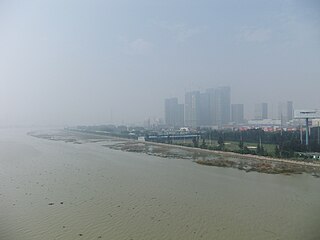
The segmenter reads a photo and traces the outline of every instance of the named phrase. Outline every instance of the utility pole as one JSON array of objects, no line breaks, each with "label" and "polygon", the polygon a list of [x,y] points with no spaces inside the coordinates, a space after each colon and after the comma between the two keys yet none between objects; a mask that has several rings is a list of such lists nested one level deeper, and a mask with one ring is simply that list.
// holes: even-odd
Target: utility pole
[{"label": "utility pole", "polygon": [[308,148],[309,142],[309,118],[306,118],[306,145]]},{"label": "utility pole", "polygon": [[320,137],[319,132],[320,132],[319,128],[319,124],[320,120],[318,120],[318,146],[320,143]]},{"label": "utility pole", "polygon": [[281,112],[281,118],[280,122],[281,121],[280,125],[281,137],[283,133],[283,124],[282,126],[283,122],[283,116]]},{"label": "utility pole", "polygon": [[303,131],[301,121],[300,119],[300,140],[301,146],[303,143]]},{"label": "utility pole", "polygon": [[259,142],[260,150],[262,147],[262,143],[261,136],[261,132],[259,130]]}]

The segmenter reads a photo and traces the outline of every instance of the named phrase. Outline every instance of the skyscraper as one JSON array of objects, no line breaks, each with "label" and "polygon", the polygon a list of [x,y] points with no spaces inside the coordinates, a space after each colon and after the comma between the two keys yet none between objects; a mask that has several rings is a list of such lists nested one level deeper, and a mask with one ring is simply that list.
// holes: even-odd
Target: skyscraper
[{"label": "skyscraper", "polygon": [[189,92],[185,94],[185,125],[191,127],[198,127],[200,124],[200,92],[198,91],[192,91],[194,92]]},{"label": "skyscraper", "polygon": [[230,119],[231,103],[231,91],[230,87],[218,87],[220,88],[215,88],[207,89],[205,93],[202,94],[201,108],[203,112],[204,110],[206,114],[201,114],[202,117],[206,119],[204,123],[206,124],[204,125],[213,125],[220,126],[229,123],[231,118]]},{"label": "skyscraper", "polygon": [[216,100],[215,94],[216,96],[216,90],[212,88],[211,89],[207,89],[206,92],[208,96],[209,106],[209,125],[217,125],[217,109],[216,111],[217,107]]},{"label": "skyscraper", "polygon": [[228,124],[230,121],[231,101],[231,91],[230,87],[220,87],[216,90],[217,110],[217,120],[218,125]]},{"label": "skyscraper", "polygon": [[268,104],[266,103],[258,103],[260,104],[256,104],[255,107],[254,116],[256,120],[259,120],[268,119]]},{"label": "skyscraper", "polygon": [[165,99],[165,122],[167,126],[175,127],[184,125],[184,105],[182,104],[178,104],[178,99],[176,98],[168,98],[170,99]]},{"label": "skyscraper", "polygon": [[189,92],[185,94],[185,125],[190,127],[209,126],[220,126],[229,123],[231,119],[230,115],[231,111],[231,94],[230,87],[220,87],[215,89],[207,89],[205,92],[201,93],[198,91]]},{"label": "skyscraper", "polygon": [[208,92],[202,92],[204,93],[200,93],[200,106],[199,104],[200,109],[199,124],[202,126],[207,126],[211,124],[210,117],[210,96]]},{"label": "skyscraper", "polygon": [[287,111],[287,120],[290,121],[293,119],[294,112],[293,103],[292,101],[287,101],[287,109],[286,107]]},{"label": "skyscraper", "polygon": [[179,126],[180,127],[184,126],[184,104],[178,104],[177,109],[176,124],[175,126]]},{"label": "skyscraper", "polygon": [[245,122],[244,121],[244,104],[232,104],[231,107],[231,121],[237,124]]},{"label": "skyscraper", "polygon": [[288,122],[293,119],[293,103],[292,101],[288,101],[286,102],[280,102],[278,106],[278,119],[281,119],[282,124],[284,124]]}]

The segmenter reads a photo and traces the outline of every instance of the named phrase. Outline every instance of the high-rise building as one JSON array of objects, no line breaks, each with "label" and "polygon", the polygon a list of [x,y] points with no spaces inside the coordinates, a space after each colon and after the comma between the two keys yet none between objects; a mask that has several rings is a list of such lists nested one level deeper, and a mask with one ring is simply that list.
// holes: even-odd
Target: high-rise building
[{"label": "high-rise building", "polygon": [[213,89],[214,88],[208,89],[207,88],[206,92],[200,94],[200,125],[209,125],[214,126],[212,125],[220,126],[229,123],[231,119],[230,115],[231,111],[231,92],[230,87],[221,87]]},{"label": "high-rise building", "polygon": [[220,125],[227,124],[230,122],[231,102],[231,91],[230,87],[220,87],[216,90],[217,110],[217,124]]},{"label": "high-rise building", "polygon": [[266,103],[258,103],[260,104],[256,104],[255,107],[254,116],[256,120],[259,120],[268,119],[268,104]]},{"label": "high-rise building", "polygon": [[237,124],[245,122],[244,121],[244,104],[232,104],[231,107],[231,121]]},{"label": "high-rise building", "polygon": [[196,127],[200,126],[200,92],[198,91],[192,91],[194,92],[189,92],[185,94],[185,125],[191,127]]},{"label": "high-rise building", "polygon": [[212,88],[211,89],[207,89],[206,92],[208,96],[209,106],[209,113],[208,115],[209,119],[209,125],[217,125],[217,113],[216,94],[216,90]]},{"label": "high-rise building", "polygon": [[286,107],[287,111],[287,120],[290,121],[293,119],[294,113],[293,101],[287,101],[287,109]]},{"label": "high-rise building", "polygon": [[289,101],[285,102],[280,102],[278,106],[278,119],[281,119],[282,124],[284,124],[292,120],[293,118],[293,111],[294,113],[293,107],[293,103],[292,101]]},{"label": "high-rise building", "polygon": [[221,87],[214,89],[207,89],[205,92],[201,93],[198,91],[189,92],[185,94],[185,110],[184,114],[185,118],[185,125],[191,127],[208,126],[212,126],[216,125],[219,126],[230,123],[231,117],[230,118],[231,111],[231,92],[230,87]]},{"label": "high-rise building", "polygon": [[182,104],[178,104],[178,99],[176,98],[168,98],[170,99],[165,99],[165,122],[167,126],[175,127],[184,125],[184,105]]},{"label": "high-rise building", "polygon": [[178,99],[176,98],[168,98],[170,99],[165,99],[165,121],[166,125],[170,126],[174,126],[175,122],[175,118],[176,110],[178,103]]},{"label": "high-rise building", "polygon": [[184,104],[178,104],[177,108],[177,112],[176,125],[177,126],[181,127],[184,126]]},{"label": "high-rise building", "polygon": [[211,125],[210,116],[210,96],[208,92],[203,92],[205,93],[200,93],[200,106],[199,104],[200,109],[199,124],[202,126],[206,126]]}]

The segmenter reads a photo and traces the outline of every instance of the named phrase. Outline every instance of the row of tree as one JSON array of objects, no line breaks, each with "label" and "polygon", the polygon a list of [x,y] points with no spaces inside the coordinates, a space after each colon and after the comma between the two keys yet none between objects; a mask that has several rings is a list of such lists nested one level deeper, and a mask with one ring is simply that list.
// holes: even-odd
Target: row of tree
[{"label": "row of tree", "polygon": [[[210,147],[220,150],[225,150],[224,142],[227,141],[239,142],[239,150],[236,150],[237,152],[245,154],[253,154],[277,157],[288,158],[293,157],[296,152],[304,152],[309,151],[316,152],[320,152],[319,135],[319,128],[312,128],[311,131],[309,143],[309,146],[306,146],[305,142],[301,140],[300,131],[286,131],[270,132],[266,132],[261,129],[252,129],[244,131],[227,131],[207,129],[201,129],[201,134],[202,144],[199,146],[203,148],[208,148],[206,141],[211,144],[208,146],[212,146],[215,141],[219,144],[214,147]],[[271,144],[275,145],[274,152],[268,153],[262,144]],[[251,143],[256,143],[257,145],[256,150],[252,150],[245,146],[244,142]],[[199,145],[198,143],[195,145]]]}]

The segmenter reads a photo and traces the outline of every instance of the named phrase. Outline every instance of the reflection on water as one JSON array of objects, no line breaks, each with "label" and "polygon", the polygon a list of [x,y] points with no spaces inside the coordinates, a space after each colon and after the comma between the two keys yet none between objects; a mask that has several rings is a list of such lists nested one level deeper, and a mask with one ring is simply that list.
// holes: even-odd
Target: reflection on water
[{"label": "reflection on water", "polygon": [[26,135],[26,131],[16,130],[0,130],[0,240],[63,239],[279,239],[320,239],[320,232],[317,228],[320,221],[320,180],[307,175],[284,176],[242,172],[238,170],[210,167],[198,165],[189,160],[162,158],[136,153],[118,151],[101,146],[109,143],[99,140],[78,144],[36,138]]}]

